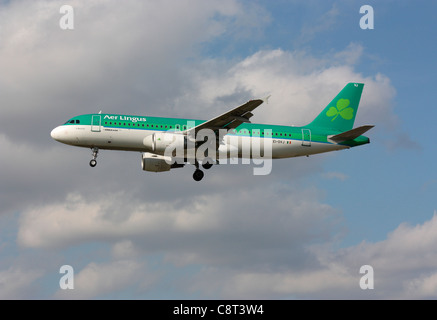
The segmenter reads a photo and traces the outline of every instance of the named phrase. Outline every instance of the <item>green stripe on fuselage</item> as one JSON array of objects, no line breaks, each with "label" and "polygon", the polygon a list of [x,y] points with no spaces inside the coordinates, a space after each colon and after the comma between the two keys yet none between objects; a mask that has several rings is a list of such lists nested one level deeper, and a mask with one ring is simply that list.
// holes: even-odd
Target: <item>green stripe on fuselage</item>
[{"label": "green stripe on fuselage", "polygon": [[[101,116],[101,126],[108,128],[146,130],[160,131],[185,130],[193,127],[205,122],[204,120],[177,118],[153,117],[112,114],[87,114],[74,117],[67,121],[64,125],[92,125],[93,117]],[[297,127],[276,125],[248,123],[243,123],[234,130],[230,135],[291,140],[303,140],[303,129],[309,129],[306,127]],[[311,142],[328,143],[327,135],[329,135],[341,132],[322,132],[323,128],[318,129],[313,127],[311,130]],[[363,135],[354,140],[340,143],[343,145],[354,146],[368,143],[369,139]],[[264,134],[270,130],[272,134]]]}]

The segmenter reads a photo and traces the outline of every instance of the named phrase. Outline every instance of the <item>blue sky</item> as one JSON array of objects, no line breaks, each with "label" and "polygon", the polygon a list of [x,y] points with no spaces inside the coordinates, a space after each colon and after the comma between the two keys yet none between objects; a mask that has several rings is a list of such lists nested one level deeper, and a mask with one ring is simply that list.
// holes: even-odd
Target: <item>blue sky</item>
[{"label": "blue sky", "polygon": [[[433,299],[437,294],[437,239],[435,147],[432,134],[437,115],[435,82],[437,49],[435,13],[437,6],[433,1],[206,1],[202,0],[172,1],[70,1],[75,11],[75,30],[63,31],[59,27],[61,1],[16,1],[0,1],[0,104],[4,113],[0,120],[0,299],[45,299],[291,299],[331,298],[382,299]],[[98,166],[92,170],[88,166],[91,151],[64,146],[50,139],[50,130],[75,115],[99,111],[157,116],[175,116],[208,119],[253,98],[273,94],[268,104],[257,109],[252,122],[304,125],[313,119],[348,81],[366,83],[355,125],[375,124],[368,134],[372,144],[329,154],[275,161],[270,176],[253,176],[251,165],[212,167],[200,185],[191,180],[192,168],[188,167],[161,174],[142,173],[137,153],[100,152]],[[358,268],[367,263],[375,269],[375,290],[360,290]],[[75,289],[61,291],[59,267],[65,264],[74,266]],[[371,5],[374,10],[374,30],[362,30],[359,25],[361,5]]]}]

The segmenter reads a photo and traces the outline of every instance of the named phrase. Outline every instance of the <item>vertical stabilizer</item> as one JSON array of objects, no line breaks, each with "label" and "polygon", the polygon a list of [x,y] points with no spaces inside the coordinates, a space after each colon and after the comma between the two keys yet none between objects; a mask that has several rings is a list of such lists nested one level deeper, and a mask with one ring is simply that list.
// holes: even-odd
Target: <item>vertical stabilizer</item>
[{"label": "vertical stabilizer", "polygon": [[348,83],[332,101],[327,106],[307,127],[311,129],[318,127],[334,131],[344,132],[352,129],[353,127],[364,84],[362,83]]}]

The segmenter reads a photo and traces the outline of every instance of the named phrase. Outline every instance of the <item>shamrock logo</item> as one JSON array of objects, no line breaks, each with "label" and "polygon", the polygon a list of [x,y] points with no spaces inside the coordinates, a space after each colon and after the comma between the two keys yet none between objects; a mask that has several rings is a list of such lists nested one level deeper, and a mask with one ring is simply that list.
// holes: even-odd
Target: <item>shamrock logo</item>
[{"label": "shamrock logo", "polygon": [[346,120],[350,120],[353,118],[353,114],[354,112],[353,108],[349,107],[350,101],[347,99],[339,99],[337,102],[336,107],[330,107],[326,114],[328,117],[332,117],[334,118],[330,121],[334,121],[339,115],[344,119]]}]

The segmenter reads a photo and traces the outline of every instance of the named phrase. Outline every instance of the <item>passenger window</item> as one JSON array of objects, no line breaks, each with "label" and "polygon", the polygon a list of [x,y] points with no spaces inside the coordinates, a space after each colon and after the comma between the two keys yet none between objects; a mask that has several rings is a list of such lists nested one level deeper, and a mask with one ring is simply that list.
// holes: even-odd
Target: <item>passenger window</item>
[{"label": "passenger window", "polygon": [[76,120],[76,122],[75,120],[76,124],[80,124],[80,120]]}]

